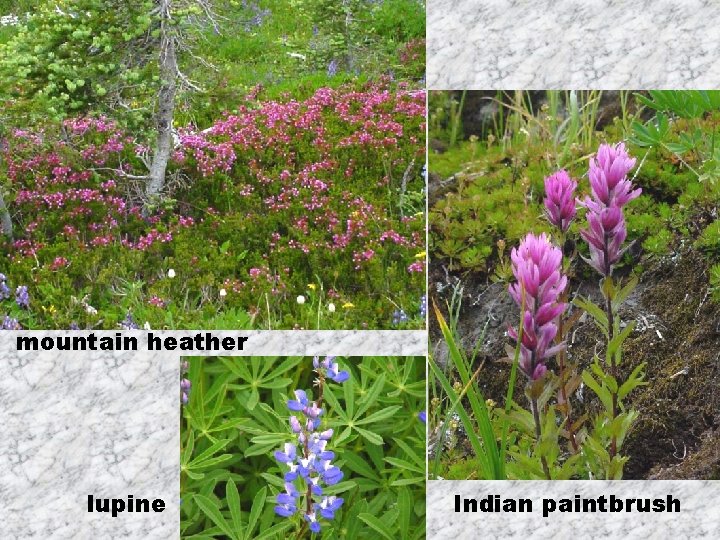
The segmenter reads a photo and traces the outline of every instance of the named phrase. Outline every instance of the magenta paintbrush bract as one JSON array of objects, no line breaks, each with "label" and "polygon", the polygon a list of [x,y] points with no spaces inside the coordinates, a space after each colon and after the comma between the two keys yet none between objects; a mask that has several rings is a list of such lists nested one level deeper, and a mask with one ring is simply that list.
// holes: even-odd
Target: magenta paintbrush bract
[{"label": "magenta paintbrush bract", "polygon": [[563,233],[567,231],[576,213],[576,208],[574,192],[577,187],[577,182],[573,180],[565,170],[561,170],[546,178],[544,183],[546,196],[544,200],[544,204],[546,211],[546,215],[551,224],[560,229]]},{"label": "magenta paintbrush bract", "polygon": [[590,259],[586,261],[603,276],[611,275],[613,265],[619,261],[625,249],[622,245],[628,235],[622,209],[626,203],[640,196],[642,189],[634,189],[631,180],[626,176],[635,164],[636,160],[628,155],[622,142],[613,146],[605,144],[600,146],[596,155],[590,159],[589,175],[592,195],[579,203],[588,209],[587,218],[589,227],[580,233],[588,244],[590,251]]},{"label": "magenta paintbrush bract", "polygon": [[[561,271],[562,253],[559,247],[553,245],[544,233],[538,236],[529,233],[511,253],[512,270],[517,282],[509,285],[509,293],[518,305],[522,307],[524,294],[525,311],[522,315],[523,329],[520,351],[519,366],[522,372],[529,378],[533,380],[541,378],[547,370],[544,362],[562,349],[563,345],[552,345],[558,331],[557,318],[565,311],[566,305],[558,301],[567,284],[567,278]],[[518,331],[510,327],[509,334],[513,339],[518,340]]]}]

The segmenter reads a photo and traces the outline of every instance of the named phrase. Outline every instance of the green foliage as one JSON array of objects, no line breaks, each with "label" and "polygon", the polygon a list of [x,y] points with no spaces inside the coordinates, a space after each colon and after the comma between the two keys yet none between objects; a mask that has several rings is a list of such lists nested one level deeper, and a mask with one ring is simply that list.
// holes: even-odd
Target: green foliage
[{"label": "green foliage", "polygon": [[720,303],[720,263],[713,265],[710,269],[710,277],[709,281],[710,285],[710,289],[712,296],[713,301]]},{"label": "green foliage", "polygon": [[[315,57],[325,40],[322,30],[314,37],[312,21],[300,4],[279,0],[248,2],[229,0],[214,3],[220,27],[204,23],[196,8],[175,11],[174,16],[185,44],[178,57],[181,70],[203,90],[199,92],[181,90],[178,95],[177,125],[191,123],[205,127],[227,110],[233,110],[247,93],[261,84],[269,96],[277,98],[289,93],[300,100],[321,86],[340,86],[357,74],[369,79],[391,72],[399,78],[420,80],[424,72],[424,9],[417,0],[396,0],[381,3],[359,2],[363,16],[352,19],[353,32],[342,42],[328,42],[323,54],[326,58],[342,57],[350,47],[358,58],[356,69],[327,76],[327,59],[320,61]],[[49,116],[57,118],[88,111],[109,113],[120,123],[147,129],[157,93],[158,26],[151,17],[153,2],[128,3],[117,0],[63,0],[59,2],[10,3],[7,12],[33,11],[31,19],[17,27],[0,28],[0,58],[0,99],[5,99],[5,115],[24,126],[44,121]],[[306,2],[321,26],[342,20],[336,2],[328,2],[326,14],[315,2]]]},{"label": "green foliage", "polygon": [[528,164],[523,175],[520,168],[525,166],[521,155],[514,159],[510,167],[498,154],[489,154],[483,164],[483,169],[472,174],[457,173],[458,189],[436,203],[429,215],[431,245],[437,254],[449,260],[451,269],[486,270],[494,252],[496,243],[501,239],[511,245],[529,229],[546,230],[548,226],[539,218],[542,214],[540,205],[544,175],[548,173],[543,162]]},{"label": "green foliage", "polygon": [[714,259],[720,258],[720,221],[714,221],[705,228],[699,237],[696,242],[697,247]]},{"label": "green foliage", "polygon": [[[716,190],[720,180],[720,133],[715,128],[714,122],[720,110],[720,92],[682,91],[665,91],[661,92],[651,92],[654,102],[642,96],[637,96],[640,100],[658,110],[655,117],[644,124],[637,121],[632,122],[632,135],[629,140],[640,147],[659,147],[671,153],[708,188]],[[670,121],[666,113],[680,116],[679,120]],[[704,121],[707,115],[709,121]]]},{"label": "green foliage", "polygon": [[417,0],[390,0],[383,2],[374,2],[367,0],[347,0],[340,2],[333,0],[294,0],[290,3],[295,9],[296,15],[302,18],[313,31],[312,38],[302,51],[314,69],[360,74],[370,72],[393,72],[409,78],[419,79],[424,74],[424,51],[411,52],[413,44],[424,47],[425,25],[425,5]]},{"label": "green foliage", "polygon": [[[506,458],[512,438],[509,433],[511,421],[509,414],[513,401],[520,349],[519,343],[514,352],[504,414],[495,409],[492,400],[486,400],[476,381],[483,366],[471,373],[478,350],[484,339],[484,329],[478,340],[478,344],[470,355],[466,354],[458,337],[457,321],[462,299],[462,289],[455,289],[449,309],[450,323],[446,322],[439,309],[434,305],[435,314],[444,339],[448,346],[448,365],[442,368],[430,358],[429,366],[441,391],[442,399],[433,398],[433,408],[428,416],[431,428],[438,436],[438,440],[433,443],[435,456],[429,472],[434,478],[439,476],[443,451],[447,446],[452,451],[452,441],[447,438],[458,428],[455,418],[459,420],[474,452],[478,466],[473,475],[482,479],[505,479],[509,476],[506,467]],[[464,410],[462,402],[467,397],[472,411],[472,417]],[[452,385],[447,372],[459,375],[459,380]],[[521,341],[523,330],[521,326],[519,337]],[[465,479],[469,476],[458,476]],[[455,479],[455,473],[450,472]]]},{"label": "green foliage", "polygon": [[643,243],[643,247],[648,254],[654,255],[658,255],[658,256],[667,254],[670,250],[670,244],[673,238],[671,232],[666,229],[660,229],[660,231],[655,234],[648,236]]},{"label": "green foliage", "polygon": [[641,94],[636,94],[636,98],[643,104],[658,111],[672,113],[683,118],[699,118],[709,111],[720,110],[720,91],[676,90],[649,90],[649,98]]},{"label": "green foliage", "polygon": [[[438,428],[442,437],[446,433],[448,421],[454,414],[458,415],[479,464],[478,476],[483,479],[505,479],[503,453],[503,445],[497,444],[489,407],[476,380],[479,370],[471,373],[472,357],[468,358],[461,349],[454,334],[436,307],[436,316],[449,350],[448,358],[452,369],[456,371],[459,377],[457,388],[452,385],[441,367],[431,359],[429,365],[444,394],[447,404],[438,412],[445,422]],[[443,440],[439,440],[435,462],[431,470],[433,475],[437,476],[440,456]],[[472,418],[460,404],[461,400],[467,396],[473,414]],[[433,418],[437,411],[433,411]]]},{"label": "green foliage", "polygon": [[644,124],[638,121],[632,122],[633,135],[630,139],[630,142],[641,147],[648,147],[661,145],[669,131],[669,124],[667,116],[659,112],[655,118]]},{"label": "green foliage", "polygon": [[58,2],[43,2],[21,26],[9,42],[0,47],[0,94],[10,108],[10,113],[27,116],[33,121],[50,117],[60,118],[92,108],[109,100],[133,102],[137,103],[150,89],[152,70],[145,69],[150,56],[155,60],[154,41],[147,36],[154,23],[149,15],[153,3],[147,1],[130,5],[114,0],[66,0]]},{"label": "green foliage", "polygon": [[385,0],[381,2],[373,2],[372,15],[372,26],[376,35],[386,40],[398,43],[406,42],[425,36],[425,15],[424,2],[417,0]]},{"label": "green foliage", "polygon": [[[281,539],[297,535],[296,522],[274,515],[275,497],[283,489],[282,470],[272,453],[294,437],[287,426],[289,415],[285,402],[294,389],[312,387],[313,375],[311,358],[191,358],[188,378],[192,383],[189,404],[183,408],[181,423],[181,532],[182,538]],[[333,521],[324,522],[323,534],[333,538],[366,539],[382,537],[415,540],[425,536],[425,428],[416,416],[425,406],[425,367],[423,358],[392,358],[364,357],[339,360],[343,368],[351,371],[351,378],[340,387],[330,384],[323,389],[327,408],[322,429],[333,428],[332,448],[336,455],[334,463],[344,471],[343,481],[325,489],[325,494],[342,496],[345,502]]]},{"label": "green foliage", "polygon": [[[496,116],[497,131],[488,133],[486,141],[472,138],[440,153],[429,152],[429,171],[444,179],[453,176],[457,186],[431,208],[429,214],[431,248],[451,269],[494,272],[502,262],[495,244],[502,239],[511,248],[527,230],[543,231],[548,229],[543,214],[543,178],[556,170],[558,165],[552,156],[567,150],[567,156],[562,159],[571,175],[579,180],[580,195],[588,189],[584,176],[587,169],[587,157],[601,141],[625,136],[619,119],[601,133],[589,129],[589,124],[598,96],[577,95],[577,121],[581,135],[570,137],[570,119],[564,121],[558,118],[564,103],[573,110],[571,97],[549,91],[541,111],[532,116],[526,95],[500,95],[497,99],[504,104]],[[643,124],[625,113],[632,154],[638,156],[634,182],[643,189],[643,194],[625,213],[629,239],[639,241],[648,256],[661,256],[670,253],[680,238],[690,235],[699,217],[714,213],[720,194],[719,169],[720,135],[717,131],[718,114],[710,110],[701,118],[671,119],[664,111]],[[448,92],[432,92],[429,98],[431,148],[433,139],[447,141],[451,127]],[[570,229],[571,237],[583,226],[581,209],[580,218]],[[577,248],[586,256],[583,242]],[[638,108],[631,103],[625,109]]]},{"label": "green foliage", "polygon": [[612,320],[609,320],[607,311],[589,300],[577,298],[572,302],[588,313],[607,340],[604,366],[596,354],[589,369],[583,370],[582,379],[588,388],[594,392],[604,408],[593,420],[593,428],[583,441],[583,453],[586,467],[593,478],[612,480],[622,478],[623,467],[628,458],[620,453],[624,441],[639,413],[634,410],[627,410],[624,401],[633,390],[649,383],[644,380],[646,363],[638,364],[623,382],[619,377],[619,369],[622,365],[622,348],[635,326],[633,321],[621,327],[618,307],[630,295],[637,284],[637,278],[633,278],[623,285],[614,282],[609,276],[602,281],[601,287],[605,300],[609,303]]},{"label": "green foliage", "polygon": [[4,14],[13,14],[20,15],[31,11],[32,9],[37,8],[38,0],[0,0],[0,11]]}]

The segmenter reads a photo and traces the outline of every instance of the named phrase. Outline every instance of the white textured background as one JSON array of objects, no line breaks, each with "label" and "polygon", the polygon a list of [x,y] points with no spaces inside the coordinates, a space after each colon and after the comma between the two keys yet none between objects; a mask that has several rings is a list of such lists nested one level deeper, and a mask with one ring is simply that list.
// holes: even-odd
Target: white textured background
[{"label": "white textured background", "polygon": [[720,2],[716,0],[427,0],[428,89],[650,89],[717,88],[720,84]]},{"label": "white textured background", "polygon": [[[11,332],[2,332],[0,343],[0,495],[0,520],[3,539],[27,538],[48,539],[104,539],[127,538],[164,539],[177,537],[179,522],[179,362],[166,354],[100,353],[17,353]],[[110,514],[87,513],[87,494],[109,498],[138,497],[164,499],[167,508],[161,513],[124,513],[113,519]]]},{"label": "white textured background", "polygon": [[[429,481],[427,490],[428,516],[427,538],[434,540],[514,539],[523,540],[582,540],[601,539],[654,540],[671,539],[675,540],[714,539],[720,538],[720,481],[631,481]],[[588,498],[613,495],[624,498],[665,498],[669,493],[681,501],[681,513],[562,513],[557,511],[544,519],[542,512],[542,498],[573,498],[575,494]],[[483,498],[490,494],[496,494],[503,498],[531,498],[533,503],[533,513],[454,513],[454,494],[470,498]]]}]

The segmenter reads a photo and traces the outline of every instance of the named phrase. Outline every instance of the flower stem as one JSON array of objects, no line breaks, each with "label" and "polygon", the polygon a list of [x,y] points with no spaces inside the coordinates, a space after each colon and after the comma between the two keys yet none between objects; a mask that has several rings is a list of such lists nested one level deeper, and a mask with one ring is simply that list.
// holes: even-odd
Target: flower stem
[{"label": "flower stem", "polygon": [[[568,399],[566,388],[565,379],[566,366],[565,361],[565,350],[563,349],[558,354],[559,374],[561,395],[565,408],[566,427],[571,445],[574,453],[578,453],[579,449],[573,427],[572,415],[570,403]],[[558,343],[562,341],[564,332],[563,325],[564,321],[561,315],[558,324],[558,335],[556,340]],[[565,292],[561,301],[564,302],[567,300],[567,294]]]},{"label": "flower stem", "polygon": [[[531,398],[531,407],[535,423],[536,439],[536,444],[539,444],[541,440],[541,427],[539,410],[538,403],[536,398]],[[547,479],[551,481],[551,476],[547,462],[546,458],[543,456],[541,456],[541,461],[544,473]]]},{"label": "flower stem", "polygon": [[302,538],[303,535],[307,526],[307,522],[303,521],[301,528],[300,528],[297,537],[296,535],[296,539],[298,539]]},{"label": "flower stem", "polygon": [[[611,294],[608,287],[607,293],[604,293],[605,297],[605,307],[608,324],[608,347],[614,336],[614,319]],[[605,232],[604,243],[604,254],[606,270],[605,275],[605,280],[611,279],[611,267],[609,263],[609,235]],[[612,422],[618,415],[618,400],[617,391],[611,391],[612,404],[611,417]],[[611,461],[617,453],[617,436],[612,435],[609,454]],[[614,359],[610,355],[610,375],[617,381],[617,367],[614,362]]]}]

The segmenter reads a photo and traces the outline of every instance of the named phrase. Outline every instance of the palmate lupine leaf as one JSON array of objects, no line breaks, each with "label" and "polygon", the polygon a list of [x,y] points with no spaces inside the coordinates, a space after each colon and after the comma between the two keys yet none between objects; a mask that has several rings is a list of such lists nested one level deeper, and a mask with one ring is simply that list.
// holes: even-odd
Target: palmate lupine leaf
[{"label": "palmate lupine leaf", "polygon": [[642,94],[638,93],[634,94],[638,101],[651,108],[660,111],[672,113],[684,118],[697,118],[702,116],[709,111],[720,109],[720,91],[713,90],[709,91],[691,90],[687,91],[667,90],[649,90],[650,98]]},{"label": "palmate lupine leaf", "polygon": [[393,531],[383,522],[372,514],[360,514],[358,517],[384,538],[388,540],[395,540],[395,537],[393,535]]},{"label": "palmate lupine leaf", "polygon": [[231,479],[226,484],[226,496],[231,518],[233,529],[239,532],[243,527],[242,514],[240,504],[240,497],[235,482]]},{"label": "palmate lupine leaf", "polygon": [[253,502],[248,521],[248,524],[245,535],[245,540],[251,540],[254,536],[254,532],[261,513],[266,502],[267,492],[267,488],[263,486],[254,497]]},{"label": "palmate lupine leaf", "polygon": [[199,494],[196,494],[193,498],[195,502],[202,511],[214,524],[220,528],[222,532],[234,540],[240,540],[240,537],[226,521],[220,512],[218,504],[210,498]]},{"label": "palmate lupine leaf", "polygon": [[[352,431],[356,432],[371,443],[377,445],[383,444],[383,437],[363,426],[375,424],[391,418],[396,415],[401,408],[400,406],[389,406],[374,412],[367,416],[363,417],[364,413],[376,403],[385,385],[385,377],[382,373],[368,390],[364,392],[362,397],[359,401],[357,410],[353,411],[354,399],[346,400],[347,407],[341,407],[335,395],[329,389],[325,394],[325,398],[332,408],[338,415],[338,419],[331,422],[332,426],[344,429],[334,441],[339,444],[352,436]],[[346,382],[344,392],[346,396],[354,395],[354,384],[351,380]]]}]

